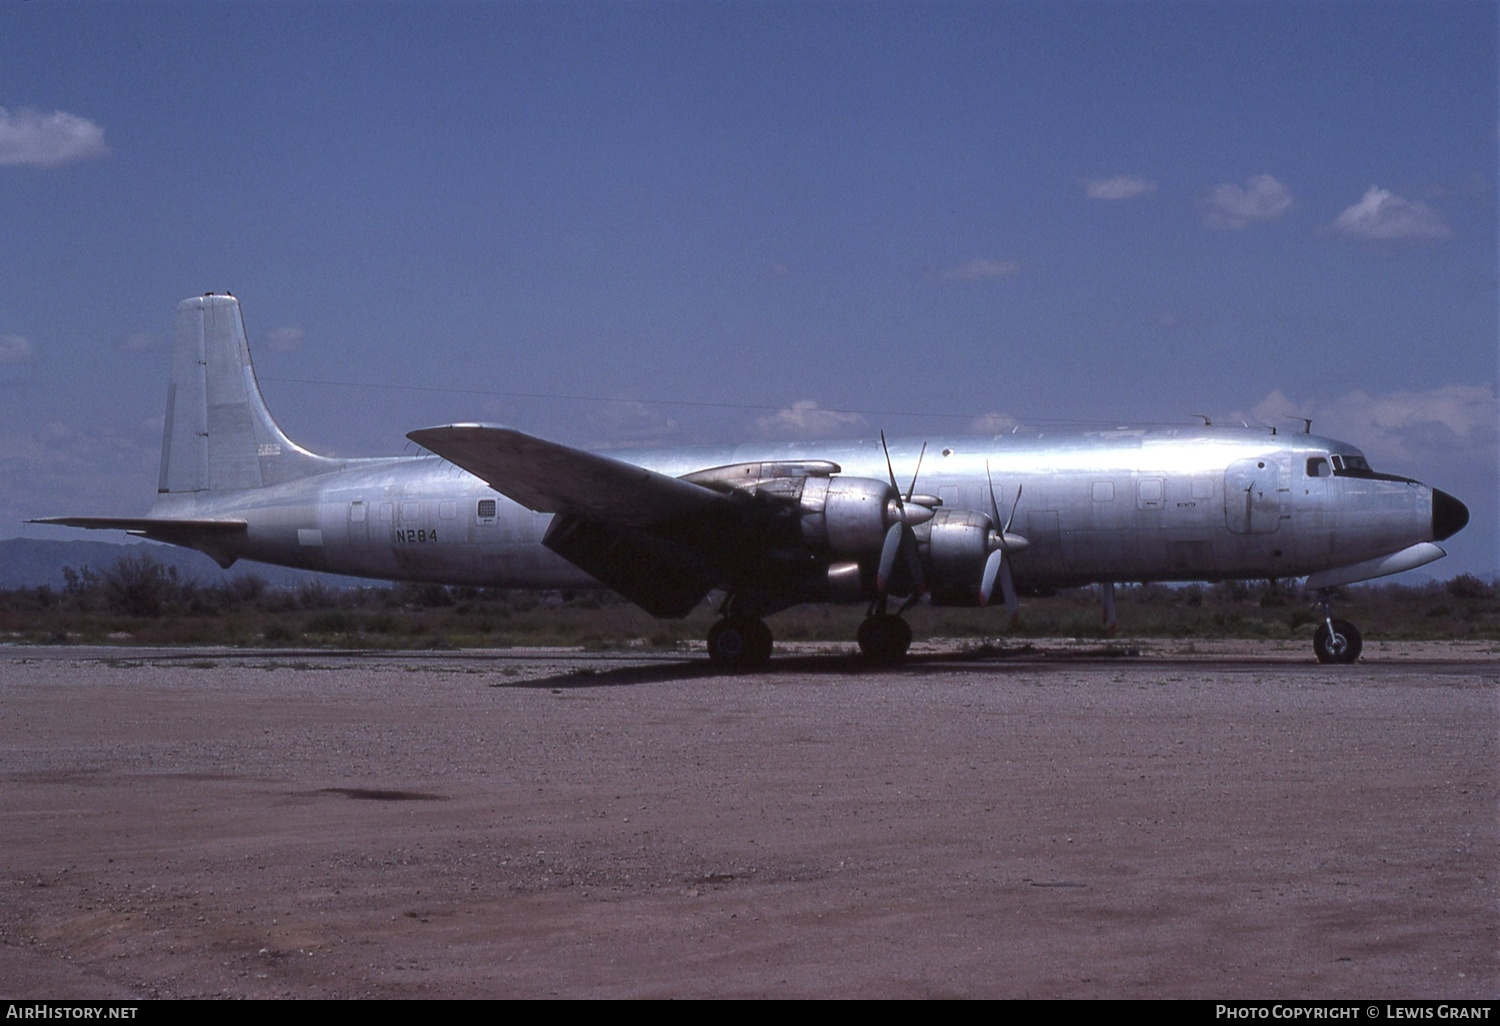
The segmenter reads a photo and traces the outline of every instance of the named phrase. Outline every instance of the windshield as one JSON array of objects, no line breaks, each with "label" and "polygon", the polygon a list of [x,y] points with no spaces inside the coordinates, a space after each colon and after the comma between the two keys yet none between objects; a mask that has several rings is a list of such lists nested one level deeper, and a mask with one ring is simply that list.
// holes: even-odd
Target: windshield
[{"label": "windshield", "polygon": [[[1334,476],[1409,483],[1413,484],[1417,483],[1413,479],[1391,474],[1374,472],[1364,455],[1354,454],[1336,454],[1330,456]],[[1309,476],[1313,476],[1310,470]]]}]

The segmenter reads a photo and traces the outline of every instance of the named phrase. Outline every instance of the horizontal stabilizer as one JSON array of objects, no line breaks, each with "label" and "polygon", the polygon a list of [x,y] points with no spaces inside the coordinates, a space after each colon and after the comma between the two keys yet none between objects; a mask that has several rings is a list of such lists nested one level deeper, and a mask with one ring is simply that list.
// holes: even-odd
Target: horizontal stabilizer
[{"label": "horizontal stabilizer", "polygon": [[731,508],[732,500],[708,488],[615,459],[578,450],[506,428],[473,424],[465,424],[414,430],[407,437],[432,452],[485,481],[490,487],[534,511],[575,515],[622,527],[646,528],[680,517],[711,510]]},{"label": "horizontal stabilizer", "polygon": [[246,532],[248,523],[242,519],[123,518],[74,516],[34,519],[26,522],[31,523],[100,530],[119,530],[160,541],[186,545],[186,538],[229,535]]},{"label": "horizontal stabilizer", "polygon": [[1306,585],[1307,589],[1318,590],[1373,579],[1410,570],[1444,557],[1447,553],[1441,547],[1429,542],[1422,542],[1410,546],[1393,554],[1342,567],[1317,572],[1307,578]]}]

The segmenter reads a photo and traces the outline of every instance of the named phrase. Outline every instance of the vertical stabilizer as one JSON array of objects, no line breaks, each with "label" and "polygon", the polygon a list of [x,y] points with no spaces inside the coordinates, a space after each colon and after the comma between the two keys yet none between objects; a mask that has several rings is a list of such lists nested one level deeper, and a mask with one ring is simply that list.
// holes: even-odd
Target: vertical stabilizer
[{"label": "vertical stabilizer", "polygon": [[276,484],[337,468],[338,461],[315,455],[291,442],[277,425],[265,405],[253,369],[239,303],[233,296],[209,294],[180,302],[176,313],[172,374],[168,392],[158,492],[175,493],[246,489]]}]

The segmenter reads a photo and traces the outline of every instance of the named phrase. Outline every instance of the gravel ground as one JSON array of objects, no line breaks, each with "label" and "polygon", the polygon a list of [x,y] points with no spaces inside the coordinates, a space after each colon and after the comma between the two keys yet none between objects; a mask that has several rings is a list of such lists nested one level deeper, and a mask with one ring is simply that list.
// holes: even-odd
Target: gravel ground
[{"label": "gravel ground", "polygon": [[930,645],[900,670],[866,672],[836,648],[795,647],[763,674],[711,677],[702,659],[548,651],[372,654],[0,648],[0,997],[664,997],[673,996],[1496,998],[1500,662],[1490,646],[1370,644],[1363,665],[1321,668],[1301,648],[1197,643],[1102,650],[1066,645],[983,654]]}]

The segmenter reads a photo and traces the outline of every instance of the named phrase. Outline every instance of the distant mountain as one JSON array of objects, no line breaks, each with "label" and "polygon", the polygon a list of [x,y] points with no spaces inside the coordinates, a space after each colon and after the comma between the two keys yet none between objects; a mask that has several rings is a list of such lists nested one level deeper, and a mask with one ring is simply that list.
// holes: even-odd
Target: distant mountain
[{"label": "distant mountain", "polygon": [[29,539],[0,540],[0,589],[46,586],[61,589],[65,583],[63,567],[103,569],[111,567],[123,556],[136,554],[143,549],[164,566],[176,567],[182,577],[209,584],[247,575],[258,575],[275,587],[294,587],[310,581],[320,581],[332,587],[368,586],[373,581],[246,562],[238,563],[228,571],[223,570],[210,558],[193,550],[149,542],[122,544],[89,540],[61,541]]}]

